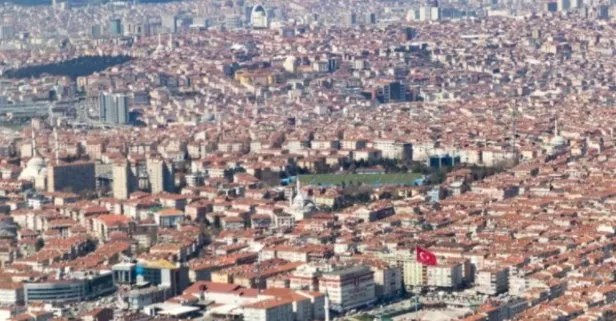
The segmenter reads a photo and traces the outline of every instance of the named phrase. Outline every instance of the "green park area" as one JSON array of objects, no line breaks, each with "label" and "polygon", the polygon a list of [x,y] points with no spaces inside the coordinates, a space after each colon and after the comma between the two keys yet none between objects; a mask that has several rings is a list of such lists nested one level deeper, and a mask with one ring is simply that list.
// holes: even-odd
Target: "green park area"
[{"label": "green park area", "polygon": [[307,185],[319,185],[323,186],[340,185],[363,185],[412,185],[423,178],[422,173],[390,173],[368,174],[333,173],[331,174],[316,174],[300,175],[300,183]]},{"label": "green park area", "polygon": [[365,314],[363,314],[358,316],[352,317],[356,320],[361,321],[373,321],[375,318],[372,316]]}]

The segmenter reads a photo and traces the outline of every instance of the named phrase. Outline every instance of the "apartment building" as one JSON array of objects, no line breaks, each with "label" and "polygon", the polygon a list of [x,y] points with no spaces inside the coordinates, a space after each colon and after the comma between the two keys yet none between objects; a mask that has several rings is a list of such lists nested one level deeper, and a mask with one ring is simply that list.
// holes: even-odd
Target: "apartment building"
[{"label": "apartment building", "polygon": [[319,280],[319,290],[329,295],[332,310],[340,312],[348,311],[352,309],[373,304],[376,300],[374,273],[368,266],[361,265],[344,268],[323,274]]},{"label": "apartment building", "polygon": [[24,288],[22,283],[8,282],[3,282],[0,286],[0,304],[7,305],[12,305],[23,304],[24,300]]},{"label": "apartment building", "polygon": [[394,140],[374,140],[373,143],[373,148],[381,151],[382,158],[386,159],[401,160],[405,161],[413,159],[413,145],[409,143],[405,143]]},{"label": "apartment building", "polygon": [[72,163],[65,163],[48,166],[47,177],[47,188],[48,192],[56,192],[70,190],[74,192],[92,191],[96,188],[95,175],[95,164],[92,162],[76,162]]},{"label": "apartment building", "polygon": [[426,272],[424,275],[424,279],[425,285],[435,287],[440,287],[445,288],[456,289],[460,287],[463,281],[463,268],[462,264],[455,262],[439,262],[439,265],[435,266],[425,266]]},{"label": "apartment building", "polygon": [[369,263],[370,267],[374,274],[375,288],[375,294],[377,298],[386,299],[397,297],[401,293],[402,287],[402,274],[401,269],[396,266],[390,266],[382,262],[376,262],[372,264]]},{"label": "apartment building", "polygon": [[507,292],[509,287],[509,269],[505,267],[501,268],[493,267],[495,268],[485,268],[478,271],[477,270],[475,283],[477,292],[486,294],[491,295],[496,295],[502,293]]}]

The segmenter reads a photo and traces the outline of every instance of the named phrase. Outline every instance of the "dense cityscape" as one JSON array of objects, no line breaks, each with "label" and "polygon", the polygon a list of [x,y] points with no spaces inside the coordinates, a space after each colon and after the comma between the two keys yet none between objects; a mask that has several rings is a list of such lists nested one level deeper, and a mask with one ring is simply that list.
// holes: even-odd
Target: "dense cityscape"
[{"label": "dense cityscape", "polygon": [[616,320],[616,215],[616,48],[616,0],[306,0],[302,1],[208,0],[164,1],[12,0],[0,4],[0,321],[170,321],[179,320],[236,321],[503,321],[508,320],[601,321]]}]

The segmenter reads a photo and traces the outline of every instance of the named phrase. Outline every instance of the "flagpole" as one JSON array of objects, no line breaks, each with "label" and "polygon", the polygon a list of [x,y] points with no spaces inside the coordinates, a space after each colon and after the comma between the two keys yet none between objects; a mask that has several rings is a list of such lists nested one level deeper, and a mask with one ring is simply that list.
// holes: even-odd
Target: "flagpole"
[{"label": "flagpole", "polygon": [[[416,256],[416,261],[422,265],[422,275],[425,270],[426,266],[437,266],[437,259],[435,254],[426,250],[422,248],[417,244],[415,248]],[[419,302],[419,294],[415,296],[415,313],[418,314]],[[423,285],[422,288],[423,291]],[[421,289],[420,292],[421,294]]]}]

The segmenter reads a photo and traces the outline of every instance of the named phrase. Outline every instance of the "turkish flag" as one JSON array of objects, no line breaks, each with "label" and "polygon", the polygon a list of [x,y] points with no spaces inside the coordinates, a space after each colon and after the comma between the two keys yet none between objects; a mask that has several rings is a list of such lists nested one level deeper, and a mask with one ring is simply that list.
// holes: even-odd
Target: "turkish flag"
[{"label": "turkish flag", "polygon": [[416,246],[416,261],[421,263],[425,265],[434,266],[438,265],[437,264],[437,259],[435,254],[422,248],[418,246]]}]

